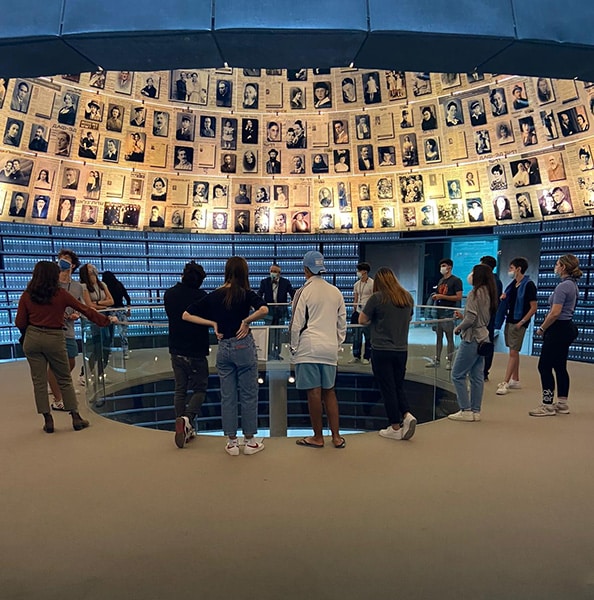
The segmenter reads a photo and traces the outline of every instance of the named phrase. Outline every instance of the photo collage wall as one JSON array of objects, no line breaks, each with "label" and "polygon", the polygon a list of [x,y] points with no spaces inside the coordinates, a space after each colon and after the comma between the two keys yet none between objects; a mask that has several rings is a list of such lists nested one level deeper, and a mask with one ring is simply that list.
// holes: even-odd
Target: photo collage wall
[{"label": "photo collage wall", "polygon": [[594,82],[472,73],[416,73],[379,70],[335,69],[329,70],[187,69],[149,73],[99,72],[34,79],[0,79],[0,220],[96,227],[191,230],[203,232],[250,233],[355,232],[477,226],[584,215],[594,211],[594,136]]}]

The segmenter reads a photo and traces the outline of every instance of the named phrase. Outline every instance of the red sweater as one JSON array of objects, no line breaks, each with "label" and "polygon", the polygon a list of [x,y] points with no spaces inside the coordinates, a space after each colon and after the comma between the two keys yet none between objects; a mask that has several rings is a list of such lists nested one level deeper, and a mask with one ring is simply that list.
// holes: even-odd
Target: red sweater
[{"label": "red sweater", "polygon": [[19,301],[17,314],[15,324],[19,330],[24,331],[28,325],[58,329],[63,329],[64,312],[66,308],[70,307],[83,314],[94,323],[102,327],[109,325],[109,318],[75,299],[72,295],[62,288],[58,288],[57,292],[51,300],[51,304],[38,304],[32,300],[30,294],[26,291],[23,293]]}]

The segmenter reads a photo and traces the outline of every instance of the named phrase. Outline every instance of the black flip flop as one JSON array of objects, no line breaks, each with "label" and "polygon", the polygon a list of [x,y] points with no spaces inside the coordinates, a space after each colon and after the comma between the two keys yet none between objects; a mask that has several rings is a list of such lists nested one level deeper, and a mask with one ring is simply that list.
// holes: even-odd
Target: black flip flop
[{"label": "black flip flop", "polygon": [[333,444],[336,449],[341,449],[345,448],[346,444],[346,441],[344,437],[340,437],[341,442],[338,444]]},{"label": "black flip flop", "polygon": [[324,447],[324,445],[315,444],[310,442],[308,442],[306,438],[302,438],[295,441],[298,446],[301,446],[320,449]]}]

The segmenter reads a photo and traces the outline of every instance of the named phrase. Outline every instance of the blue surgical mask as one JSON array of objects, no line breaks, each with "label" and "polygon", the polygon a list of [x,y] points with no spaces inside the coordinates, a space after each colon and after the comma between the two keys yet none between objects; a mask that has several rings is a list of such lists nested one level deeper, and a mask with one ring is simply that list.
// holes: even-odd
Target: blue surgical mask
[{"label": "blue surgical mask", "polygon": [[71,264],[71,263],[63,259],[59,259],[58,261],[58,265],[61,271],[71,270],[70,269],[72,265]]}]

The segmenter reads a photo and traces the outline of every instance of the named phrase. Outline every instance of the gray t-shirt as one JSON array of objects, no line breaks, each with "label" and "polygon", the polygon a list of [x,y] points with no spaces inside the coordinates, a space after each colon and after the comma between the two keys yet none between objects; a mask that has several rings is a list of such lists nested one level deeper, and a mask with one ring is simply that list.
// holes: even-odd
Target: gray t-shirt
[{"label": "gray t-shirt", "polygon": [[[74,281],[67,283],[60,282],[60,286],[81,302],[84,303],[83,294],[83,287],[81,283]],[[73,339],[75,338],[75,321],[70,319],[64,318],[64,325],[65,337]],[[76,311],[69,306],[64,313],[68,315]]]},{"label": "gray t-shirt", "polygon": [[370,325],[371,341],[372,347],[377,350],[400,351],[407,351],[408,345],[409,326],[413,310],[411,306],[399,307],[390,302],[382,303],[382,296],[381,292],[376,292],[369,299],[362,310],[371,321]]}]

